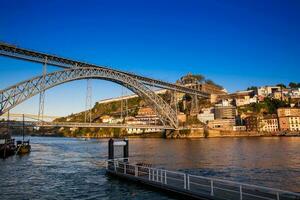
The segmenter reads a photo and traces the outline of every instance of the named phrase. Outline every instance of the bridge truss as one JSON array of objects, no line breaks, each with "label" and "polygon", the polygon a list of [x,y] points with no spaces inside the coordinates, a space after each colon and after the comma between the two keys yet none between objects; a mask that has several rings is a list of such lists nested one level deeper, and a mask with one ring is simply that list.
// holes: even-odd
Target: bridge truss
[{"label": "bridge truss", "polygon": [[[24,121],[24,125],[26,127],[57,127],[78,128],[116,128],[137,129],[146,129],[167,130],[171,130],[175,128],[171,126],[161,125],[157,125],[137,124],[130,124],[102,123],[88,123],[68,122],[52,122],[28,121]],[[6,126],[13,127],[20,127],[24,126],[22,121],[7,121],[1,122],[0,120],[0,127],[8,127]]]},{"label": "bridge truss", "polygon": [[98,68],[110,70],[114,70],[116,72],[122,73],[127,75],[149,86],[153,86],[159,88],[185,93],[192,95],[195,95],[202,98],[209,98],[210,94],[197,90],[190,88],[185,87],[181,85],[174,84],[159,80],[138,75],[133,73],[117,70],[107,66],[102,66],[78,61],[57,56],[26,49],[18,47],[4,43],[0,43],[0,55],[28,61],[44,64],[55,66],[63,68]]},{"label": "bridge truss", "polygon": [[177,116],[175,112],[168,103],[165,102],[162,98],[139,81],[136,80],[132,77],[122,73],[117,72],[113,70],[100,68],[74,68],[72,69],[67,69],[46,74],[45,76],[38,76],[28,80],[21,82],[6,89],[0,91],[0,115],[6,112],[19,104],[32,97],[44,90],[46,90],[58,85],[68,82],[76,80],[93,78],[94,79],[99,79],[108,80],[124,86],[131,90],[133,92],[137,94],[147,102],[150,107],[158,113],[159,117],[164,125],[169,125],[175,128],[178,126],[177,120]]},{"label": "bridge truss", "polygon": [[0,55],[39,63],[46,65],[51,65],[60,67],[65,69],[56,72],[45,74],[24,81],[0,91],[0,116],[14,107],[37,94],[43,94],[45,90],[49,89],[55,86],[71,81],[82,79],[101,79],[111,81],[121,85],[127,88],[145,100],[148,104],[157,114],[164,126],[170,126],[176,129],[178,126],[177,114],[175,110],[158,95],[152,90],[148,86],[161,88],[193,95],[203,98],[208,98],[210,94],[179,85],[141,76],[136,74],[113,69],[105,66],[100,66],[64,58],[31,50],[25,49],[2,43],[0,43]]}]

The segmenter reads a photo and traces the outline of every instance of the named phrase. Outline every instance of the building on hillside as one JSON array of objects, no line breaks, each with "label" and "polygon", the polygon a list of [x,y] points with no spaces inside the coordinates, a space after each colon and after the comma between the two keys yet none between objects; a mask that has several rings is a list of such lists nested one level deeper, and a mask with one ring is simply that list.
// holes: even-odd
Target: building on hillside
[{"label": "building on hillside", "polygon": [[135,134],[150,133],[156,133],[163,132],[163,130],[162,129],[152,128],[143,129],[139,128],[126,128],[127,133],[130,134]]},{"label": "building on hillside", "polygon": [[207,109],[202,109],[202,113],[198,114],[197,115],[197,119],[201,122],[206,124],[210,121],[214,120],[214,112],[213,108],[205,108]]},{"label": "building on hillside", "polygon": [[237,115],[237,110],[235,106],[225,106],[217,104],[216,104],[214,108],[215,119],[235,119]]},{"label": "building on hillside", "polygon": [[280,130],[285,131],[300,131],[300,108],[280,108],[276,110],[278,111],[277,112],[279,120],[279,124]]},{"label": "building on hillside", "polygon": [[135,125],[147,125],[145,124],[152,125],[161,125],[161,122],[159,118],[155,113],[150,107],[142,107],[138,110],[138,114],[134,117],[131,116],[125,117],[125,122],[126,124]]},{"label": "building on hillside", "polygon": [[[156,125],[154,124],[160,125],[161,123],[158,116],[155,113],[150,107],[142,107],[138,110],[138,115],[137,113],[136,117],[126,117],[125,120],[126,124],[133,125]],[[154,128],[140,129],[142,128],[126,128],[127,133],[130,134],[134,134],[151,133],[155,133],[164,131],[162,129]]]},{"label": "building on hillside", "polygon": [[124,120],[121,118],[113,118],[111,121],[112,124],[119,124],[123,123]]},{"label": "building on hillside", "polygon": [[257,98],[258,102],[263,102],[265,98],[265,96],[258,95]]},{"label": "building on hillside", "polygon": [[292,98],[300,98],[300,88],[296,88],[298,89],[291,89],[289,92],[289,96]]},{"label": "building on hillside", "polygon": [[148,107],[141,107],[140,109],[139,107],[138,113],[135,117],[137,118],[135,119],[139,121],[143,123],[141,124],[155,124],[160,123],[159,117],[157,115],[153,110],[152,108]]},{"label": "building on hillside", "polygon": [[177,114],[178,122],[181,123],[186,123],[187,119],[186,114],[185,114],[181,112]]},{"label": "building on hillside", "polygon": [[138,120],[134,117],[130,116],[126,117],[125,118],[125,124],[134,125],[145,125],[146,123],[142,121]]},{"label": "building on hillside", "polygon": [[234,105],[238,107],[241,106],[247,105],[252,103],[256,103],[258,101],[258,97],[257,96],[253,90],[250,90],[246,91],[238,91],[238,92],[225,95],[220,95],[220,97],[219,97],[222,102],[222,105],[225,106]]},{"label": "building on hillside", "polygon": [[258,119],[256,115],[252,115],[245,117],[244,120],[247,132],[248,131],[258,131]]},{"label": "building on hillside", "polygon": [[229,106],[233,105],[233,99],[230,97],[225,99],[223,98],[221,99],[221,103],[219,105],[225,106]]},{"label": "building on hillside", "polygon": [[289,98],[288,95],[285,94],[281,91],[277,91],[273,93],[272,96],[275,100],[276,99],[283,101],[288,101]]},{"label": "building on hillside", "polygon": [[233,131],[246,131],[246,126],[240,125],[237,125],[233,126]]},{"label": "building on hillside", "polygon": [[138,115],[145,116],[156,116],[156,114],[153,110],[152,108],[148,107],[141,107],[140,109],[139,107],[138,114]]},{"label": "building on hillside", "polygon": [[208,127],[214,129],[229,130],[233,130],[233,126],[235,125],[235,119],[214,119],[216,120],[208,121]]},{"label": "building on hillside", "polygon": [[100,118],[103,124],[104,123],[112,123],[112,121],[114,118],[113,117],[108,115],[103,115],[105,116],[101,116]]},{"label": "building on hillside", "polygon": [[257,96],[253,90],[249,90],[247,91],[239,91],[235,93],[230,94],[231,98],[234,99],[234,103],[237,107],[247,105],[253,103],[257,103]]},{"label": "building on hillside", "polygon": [[259,121],[259,125],[258,125],[260,133],[261,132],[275,132],[279,131],[279,129],[278,118],[276,114],[269,114],[271,115],[266,115],[262,117],[260,117],[258,123]]},{"label": "building on hillside", "polygon": [[274,93],[280,91],[281,91],[281,87],[279,86],[261,86],[263,87],[258,87],[257,89],[257,93],[259,96],[263,96],[265,97],[269,96]]},{"label": "building on hillside", "polygon": [[215,102],[217,98],[217,96],[215,95],[227,94],[227,92],[225,89],[218,85],[205,82],[203,78],[199,78],[199,76],[198,76],[190,73],[185,76],[181,77],[180,80],[177,81],[176,84],[179,84],[189,88],[197,90],[211,94],[211,99],[210,97],[211,102]]}]

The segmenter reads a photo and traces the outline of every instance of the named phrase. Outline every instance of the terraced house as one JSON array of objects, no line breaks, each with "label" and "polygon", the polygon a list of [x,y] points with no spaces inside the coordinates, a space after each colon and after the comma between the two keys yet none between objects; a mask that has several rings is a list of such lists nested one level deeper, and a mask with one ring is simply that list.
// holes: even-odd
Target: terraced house
[{"label": "terraced house", "polygon": [[277,110],[279,121],[280,130],[289,131],[300,131],[300,108],[280,108]]}]

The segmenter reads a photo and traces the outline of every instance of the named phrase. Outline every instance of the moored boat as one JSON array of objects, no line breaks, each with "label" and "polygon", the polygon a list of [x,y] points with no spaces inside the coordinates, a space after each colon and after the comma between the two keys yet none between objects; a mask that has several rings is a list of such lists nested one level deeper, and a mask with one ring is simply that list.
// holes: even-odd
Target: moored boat
[{"label": "moored boat", "polygon": [[16,148],[14,143],[14,139],[0,139],[0,158],[6,158],[12,155],[14,155]]},{"label": "moored boat", "polygon": [[19,155],[21,155],[25,154],[30,153],[31,148],[30,141],[28,140],[26,141],[17,141],[17,152],[15,152]]}]

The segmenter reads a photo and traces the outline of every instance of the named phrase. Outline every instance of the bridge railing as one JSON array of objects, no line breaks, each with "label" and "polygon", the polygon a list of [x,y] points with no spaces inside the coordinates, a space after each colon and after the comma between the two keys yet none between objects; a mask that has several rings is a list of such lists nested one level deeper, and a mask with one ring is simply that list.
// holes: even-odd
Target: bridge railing
[{"label": "bridge railing", "polygon": [[128,162],[124,162],[123,159],[117,159],[115,160],[108,160],[106,164],[107,171],[119,175],[121,175],[138,180],[141,180],[146,183],[160,187],[178,191],[195,196],[221,199],[244,200],[283,200],[281,199],[289,200],[296,199],[300,200],[300,193],[296,193],[282,190],[259,186],[237,182],[213,178],[188,174],[186,173],[156,168],[139,164],[131,164]]}]

